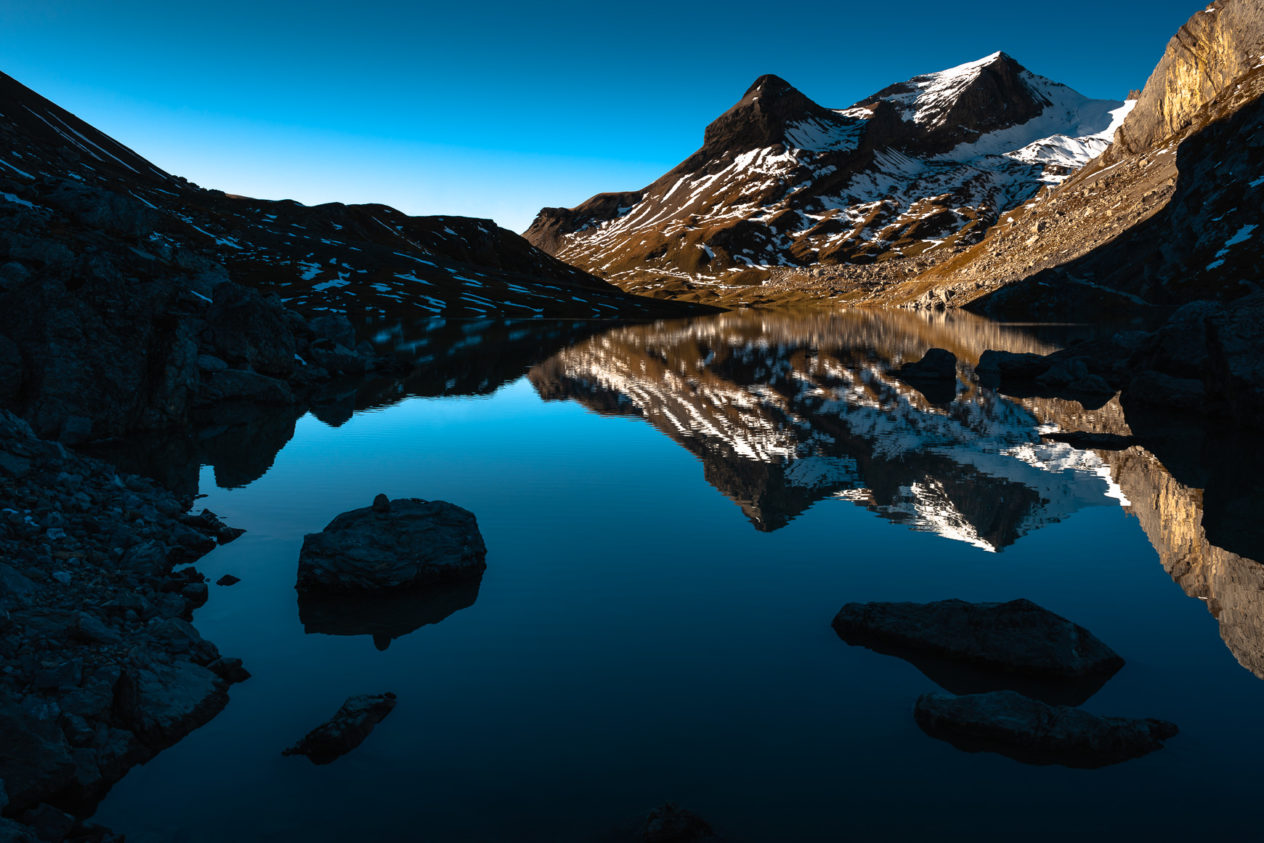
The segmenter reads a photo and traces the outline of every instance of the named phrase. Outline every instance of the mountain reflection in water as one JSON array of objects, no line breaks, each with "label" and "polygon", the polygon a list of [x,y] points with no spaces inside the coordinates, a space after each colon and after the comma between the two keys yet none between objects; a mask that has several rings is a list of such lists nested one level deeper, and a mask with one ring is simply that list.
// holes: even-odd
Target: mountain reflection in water
[{"label": "mountain reflection in water", "polygon": [[[529,379],[545,400],[576,400],[598,413],[639,416],[702,460],[707,481],[739,505],[758,530],[777,530],[821,499],[852,501],[896,522],[997,552],[1042,525],[1059,521],[1085,506],[1117,505],[1121,496],[1100,456],[1065,444],[1041,441],[1042,422],[1023,403],[974,384],[968,373],[981,352],[989,348],[1048,353],[1056,348],[1021,332],[966,314],[927,316],[899,311],[844,311],[830,314],[732,313],[710,319],[617,328],[569,348],[531,370]],[[938,404],[891,374],[900,364],[916,361],[931,347],[948,348],[962,361],[957,395],[950,403]]]},{"label": "mountain reflection in water", "polygon": [[[995,552],[1086,507],[1122,505],[1137,518],[1169,574],[1189,595],[1205,600],[1240,664],[1264,679],[1264,568],[1264,530],[1255,516],[1264,501],[1264,459],[1243,435],[1209,430],[1198,420],[1153,416],[1153,410],[1122,408],[1116,399],[1087,406],[1068,399],[1008,396],[976,384],[971,368],[985,349],[1050,353],[1078,331],[1074,326],[1008,326],[968,314],[845,309],[837,312],[738,312],[703,318],[617,326],[591,321],[431,320],[412,325],[367,326],[380,349],[411,361],[405,375],[373,377],[322,396],[311,408],[312,415],[335,428],[360,411],[385,408],[411,397],[485,395],[525,374],[542,399],[576,401],[597,414],[639,417],[700,459],[706,481],[739,506],[758,531],[776,531],[821,500],[858,504],[893,522]],[[199,466],[210,465],[221,488],[244,486],[264,475],[293,435],[301,409],[245,407],[218,411],[195,435],[149,436],[102,452],[128,470],[148,474],[187,494],[196,492]],[[892,374],[933,347],[949,349],[959,359],[957,397],[938,405]],[[1041,437],[1052,431],[1089,431],[1137,445],[1087,450]],[[381,644],[422,624],[402,624],[395,632],[363,629]],[[334,631],[327,618],[308,624],[315,631]]]}]

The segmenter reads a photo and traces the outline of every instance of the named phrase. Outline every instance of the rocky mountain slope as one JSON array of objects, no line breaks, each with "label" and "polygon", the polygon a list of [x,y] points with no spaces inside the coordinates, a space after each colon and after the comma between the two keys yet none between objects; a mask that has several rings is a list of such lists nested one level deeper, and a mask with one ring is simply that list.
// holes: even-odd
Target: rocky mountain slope
[{"label": "rocky mountain slope", "polygon": [[1232,299],[1258,290],[1264,258],[1260,245],[1264,183],[1264,9],[1256,0],[1225,0],[1195,14],[1172,39],[1134,108],[1118,131],[1118,144],[1064,183],[1041,194],[1003,219],[980,244],[912,281],[868,296],[870,300],[893,303],[970,305],[997,313],[1042,314],[1086,318],[1107,310],[1132,311],[1147,304],[1168,305],[1206,298]]},{"label": "rocky mountain slope", "polygon": [[601,194],[573,209],[545,208],[526,233],[528,241],[627,289],[662,296],[749,304],[751,289],[786,269],[905,260],[918,267],[978,240],[1002,212],[1023,202],[1045,185],[1058,183],[1107,148],[1130,103],[1094,100],[1030,72],[1002,52],[980,60],[891,86],[844,110],[822,108],[775,75],[761,77],[734,106],[707,127],[702,148],[656,182],[637,192]]},{"label": "rocky mountain slope", "polygon": [[295,202],[256,200],[201,188],[157,168],[142,157],[5,75],[0,74],[0,133],[4,143],[0,159],[0,211],[10,218],[52,216],[61,224],[89,230],[123,227],[136,238],[142,260],[179,264],[177,253],[219,263],[233,280],[278,293],[285,302],[309,312],[327,309],[372,316],[416,312],[449,316],[610,316],[663,314],[662,304],[640,301],[531,247],[520,237],[485,220],[451,217],[410,217],[387,206],[328,204],[310,208]]},{"label": "rocky mountain slope", "polygon": [[40,436],[75,442],[188,424],[192,412],[226,402],[300,405],[336,378],[357,376],[384,363],[366,339],[442,317],[641,317],[678,311],[687,306],[636,298],[550,257],[487,221],[441,217],[411,218],[384,206],[304,206],[291,202],[265,202],[204,190],[170,174],[7,77],[0,76],[0,406],[22,415]]}]

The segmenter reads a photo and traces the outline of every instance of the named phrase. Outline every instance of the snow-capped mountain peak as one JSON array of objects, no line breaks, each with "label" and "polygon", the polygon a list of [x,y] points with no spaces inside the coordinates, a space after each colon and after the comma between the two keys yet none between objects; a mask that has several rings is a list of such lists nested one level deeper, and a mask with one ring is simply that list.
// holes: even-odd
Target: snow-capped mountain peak
[{"label": "snow-capped mountain peak", "polygon": [[573,209],[544,209],[526,234],[529,241],[571,263],[632,290],[659,295],[694,290],[701,284],[732,290],[758,285],[782,268],[917,259],[936,249],[946,252],[976,242],[987,227],[1049,183],[1061,181],[1107,147],[1128,106],[1118,101],[1092,100],[1063,85],[1034,74],[1003,52],[893,85],[845,109],[824,109],[777,75],[760,76],[737,103],[706,127],[702,148],[643,191],[600,195]]},{"label": "snow-capped mountain peak", "polygon": [[902,118],[910,122],[934,126],[944,123],[948,112],[960,97],[963,91],[978,80],[987,68],[999,62],[1014,61],[1003,52],[998,51],[988,56],[944,70],[917,76],[894,88],[899,90],[886,89],[888,93],[880,93],[874,97],[884,99],[898,107]]}]

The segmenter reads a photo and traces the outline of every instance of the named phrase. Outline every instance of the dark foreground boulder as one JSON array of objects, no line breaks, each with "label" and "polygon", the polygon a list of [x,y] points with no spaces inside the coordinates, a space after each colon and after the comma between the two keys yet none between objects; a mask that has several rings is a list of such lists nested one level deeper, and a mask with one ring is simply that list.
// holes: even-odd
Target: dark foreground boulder
[{"label": "dark foreground boulder", "polygon": [[945,740],[966,751],[993,751],[1030,764],[1060,764],[1073,767],[1096,768],[1142,756],[1161,748],[1163,741],[1179,733],[1176,725],[1162,720],[1098,716],[1074,707],[1049,705],[1012,691],[960,696],[933,693],[922,695],[915,705],[914,714],[917,724],[930,736]]},{"label": "dark foreground boulder", "polygon": [[1023,598],[1003,603],[971,603],[957,599],[928,603],[853,603],[845,605],[832,622],[835,630],[847,643],[884,651],[889,647],[898,647],[1018,675],[1074,680],[1092,676],[1109,676],[1121,668],[1125,660],[1084,628]]},{"label": "dark foreground boulder", "polygon": [[384,694],[355,696],[348,699],[330,720],[314,729],[295,745],[284,750],[283,755],[305,755],[315,764],[328,764],[360,745],[378,724],[392,711],[396,704],[396,694],[388,692]]},{"label": "dark foreground boulder", "polygon": [[360,593],[377,592],[476,578],[485,570],[486,549],[473,514],[448,502],[413,499],[388,500],[380,494],[372,506],[340,514],[322,532],[306,535],[300,554],[297,588],[300,592],[315,591]]}]

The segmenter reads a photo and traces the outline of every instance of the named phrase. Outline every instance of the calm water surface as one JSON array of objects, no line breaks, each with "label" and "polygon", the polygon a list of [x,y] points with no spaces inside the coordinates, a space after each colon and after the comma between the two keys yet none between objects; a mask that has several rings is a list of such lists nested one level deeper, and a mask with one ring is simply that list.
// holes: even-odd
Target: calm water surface
[{"label": "calm water surface", "polygon": [[[1038,432],[1061,428],[1130,433],[1117,402],[1089,408],[1071,400],[1006,398],[972,385],[969,366],[983,349],[1052,350],[1057,335],[961,317],[930,319],[904,314],[744,315],[656,325],[576,330],[573,342],[503,328],[450,326],[424,377],[347,399],[371,409],[274,419],[210,436],[190,459],[208,507],[248,533],[197,565],[212,580],[233,573],[242,583],[218,588],[194,619],[201,632],[254,673],[216,719],[117,784],[95,817],[135,841],[307,840],[623,841],[647,810],[670,800],[698,812],[734,841],[946,838],[951,839],[1196,838],[1254,832],[1264,750],[1264,621],[1256,563],[1210,543],[1201,529],[1202,493],[1178,480],[1144,447],[1100,453],[1042,441]],[[1183,730],[1159,753],[1095,771],[1027,765],[996,754],[963,752],[923,734],[911,718],[914,699],[938,686],[906,661],[844,644],[829,623],[845,601],[1027,598],[1090,628],[1128,662],[1084,707],[1100,714],[1169,718]],[[293,585],[302,537],[379,494],[451,500],[475,512],[490,552],[479,585],[372,607],[299,605]],[[359,749],[327,767],[279,753],[353,694],[395,691],[400,704]],[[951,348],[964,363],[957,399],[937,406],[889,372],[932,346]]]}]

